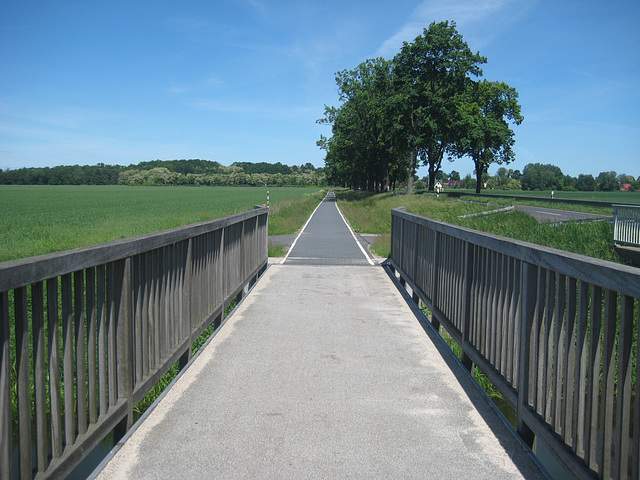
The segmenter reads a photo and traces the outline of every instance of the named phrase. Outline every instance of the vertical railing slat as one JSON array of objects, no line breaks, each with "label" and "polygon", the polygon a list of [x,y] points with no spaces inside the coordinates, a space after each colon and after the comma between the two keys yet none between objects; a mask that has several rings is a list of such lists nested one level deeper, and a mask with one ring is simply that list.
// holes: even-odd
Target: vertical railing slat
[{"label": "vertical railing slat", "polygon": [[488,329],[489,339],[487,357],[493,366],[495,364],[496,332],[496,328],[497,320],[496,316],[497,304],[497,296],[498,290],[497,286],[498,278],[497,274],[498,256],[497,252],[492,251],[490,255],[490,262],[488,266],[490,271],[489,282],[490,287],[489,291],[488,314],[489,312],[488,323],[489,321]]},{"label": "vertical railing slat", "polygon": [[463,277],[463,301],[462,326],[461,330],[462,338],[463,355],[462,362],[470,370],[471,361],[466,353],[465,343],[472,341],[470,340],[472,325],[472,306],[473,298],[471,293],[472,291],[472,287],[474,256],[474,246],[468,243],[465,247],[464,255],[465,263],[465,274]]},{"label": "vertical railing slat", "polygon": [[516,268],[518,263],[515,259],[511,259],[510,278],[510,293],[509,304],[507,312],[507,316],[508,320],[506,334],[506,350],[507,354],[506,359],[506,366],[504,371],[509,384],[515,386],[514,371],[514,362],[516,357],[515,342],[516,338],[515,331],[516,313],[518,302],[520,280],[517,275]]},{"label": "vertical railing slat", "polygon": [[136,385],[143,380],[143,346],[144,340],[142,307],[143,309],[143,259],[144,253],[136,256],[132,259],[132,282],[133,304],[133,315],[132,319],[133,329],[134,353],[134,374],[133,385]]},{"label": "vertical railing slat", "polygon": [[564,364],[563,383],[563,415],[564,419],[563,434],[564,441],[575,451],[575,446],[573,443],[573,430],[575,426],[575,419],[573,410],[574,396],[574,383],[576,363],[575,321],[577,307],[576,296],[576,280],[572,277],[568,277],[568,287],[566,317],[566,327],[564,351],[566,360]]},{"label": "vertical railing slat", "polygon": [[[542,326],[542,322],[544,307],[544,295],[546,280],[546,271],[539,267],[538,271],[536,287],[536,298],[533,319],[531,345],[531,352],[538,352],[540,349],[540,338]],[[540,409],[542,388],[539,383],[542,376],[538,373],[541,368],[540,362],[542,361],[541,356],[534,354],[531,364],[530,377],[530,400],[533,410],[539,413]]]},{"label": "vertical railing slat", "polygon": [[545,348],[542,354],[544,355],[546,365],[543,373],[545,393],[543,416],[546,422],[550,422],[553,415],[553,403],[554,399],[552,386],[555,382],[554,373],[555,362],[554,353],[554,313],[556,285],[556,276],[554,272],[547,270],[547,278],[545,294]]},{"label": "vertical railing slat", "polygon": [[9,296],[8,292],[0,292],[0,421],[3,428],[0,429],[0,478],[11,478],[12,474],[12,445],[13,429],[12,412],[11,389],[11,375],[10,352],[11,348],[10,335]]},{"label": "vertical railing slat", "polygon": [[587,333],[588,319],[588,305],[589,285],[585,282],[580,282],[578,292],[577,330],[576,345],[577,350],[576,355],[576,367],[575,371],[574,382],[576,393],[574,397],[574,404],[573,408],[575,425],[573,443],[575,450],[579,456],[584,458],[586,448],[585,429],[585,424],[587,417],[585,418],[587,390],[587,367],[588,345]]},{"label": "vertical railing slat", "polygon": [[534,320],[536,301],[535,297],[538,272],[538,268],[531,264],[524,262],[522,276],[522,289],[523,295],[521,303],[520,318],[518,374],[519,379],[518,386],[517,425],[517,431],[531,447],[533,443],[533,435],[530,429],[524,422],[524,411],[528,408],[529,396],[531,353],[530,349],[531,343],[531,336]]},{"label": "vertical railing slat", "polygon": [[600,441],[601,451],[599,466],[602,468],[599,472],[602,478],[606,479],[611,478],[612,471],[613,427],[614,413],[615,387],[616,327],[617,293],[606,289],[605,294],[604,316],[603,320],[604,326],[603,365],[603,372],[602,389],[603,403],[601,407],[603,412],[602,416],[603,420],[600,426],[602,433]]},{"label": "vertical railing slat", "polygon": [[75,435],[76,431],[75,422],[75,397],[74,364],[74,349],[73,334],[74,330],[73,305],[73,293],[72,274],[66,274],[62,276],[61,288],[62,292],[62,315],[63,337],[63,372],[64,406],[65,448],[67,448],[75,442]]},{"label": "vertical railing slat", "polygon": [[614,478],[624,478],[628,476],[630,447],[632,410],[631,411],[632,399],[633,357],[632,353],[633,339],[633,309],[634,299],[625,295],[620,298],[619,333],[619,342],[617,380],[617,393],[616,432],[614,442],[614,446],[617,457],[614,474]]},{"label": "vertical railing slat", "polygon": [[107,345],[109,318],[109,312],[107,294],[108,286],[107,288],[106,270],[104,265],[100,265],[96,267],[96,284],[97,322],[98,344],[97,348],[98,360],[98,386],[99,390],[98,395],[99,414],[102,415],[106,414],[109,405],[108,394],[108,350]]},{"label": "vertical railing slat", "polygon": [[140,261],[139,265],[140,271],[140,280],[141,284],[140,289],[141,300],[140,298],[139,313],[140,317],[139,322],[142,337],[140,359],[141,357],[141,374],[143,378],[150,373],[150,359],[149,350],[151,336],[149,326],[149,289],[151,281],[149,274],[149,254],[146,252],[140,255]]},{"label": "vertical railing slat", "polygon": [[[634,410],[633,433],[633,437],[631,441],[631,453],[632,471],[631,478],[640,478],[640,394],[638,394],[638,390],[640,387],[640,323],[636,327],[636,336],[635,338],[636,344],[635,387],[636,385],[635,396]],[[635,315],[636,317],[640,316],[640,299],[636,299],[634,303],[635,305]],[[640,218],[638,220],[640,224]]]},{"label": "vertical railing slat", "polygon": [[601,379],[600,375],[601,371],[600,367],[602,351],[602,288],[592,285],[591,290],[590,329],[589,352],[589,383],[590,395],[587,395],[587,402],[585,410],[585,415],[588,420],[586,427],[585,436],[588,442],[587,449],[585,453],[585,462],[592,470],[597,471],[600,461],[598,451],[598,433],[601,423],[602,414],[600,406]]},{"label": "vertical railing slat", "polygon": [[75,336],[76,368],[75,376],[76,380],[77,414],[77,426],[79,434],[84,434],[87,430],[87,397],[86,374],[86,329],[84,305],[84,271],[74,272],[74,314]]},{"label": "vertical railing slat", "polygon": [[87,334],[87,353],[88,387],[88,403],[89,423],[92,424],[96,423],[98,418],[98,372],[97,361],[98,357],[97,350],[97,320],[96,297],[96,288],[95,267],[90,267],[85,271],[86,285],[86,303],[87,325],[88,329]]},{"label": "vertical railing slat", "polygon": [[114,407],[117,403],[117,367],[116,344],[116,325],[118,312],[116,295],[117,291],[114,262],[110,262],[106,267],[106,275],[107,305],[108,309],[107,316],[106,341],[106,350],[107,356],[106,360],[107,368],[107,376],[109,408]]},{"label": "vertical railing slat", "polygon": [[45,328],[44,315],[44,289],[43,282],[37,282],[31,286],[32,310],[32,329],[33,359],[35,423],[36,428],[35,435],[36,442],[37,472],[44,472],[48,464],[49,449],[47,419],[46,394],[45,337],[44,332]]},{"label": "vertical railing slat", "polygon": [[157,249],[152,252],[152,272],[153,278],[152,295],[151,308],[152,306],[153,330],[153,362],[152,369],[156,369],[160,365],[161,351],[161,332],[160,303],[160,292],[161,286],[160,277],[161,273],[160,262],[161,258],[159,249]]},{"label": "vertical railing slat", "polygon": [[117,299],[117,317],[115,329],[117,348],[116,352],[117,358],[117,398],[127,400],[127,410],[126,429],[132,428],[133,420],[133,354],[132,309],[132,284],[131,280],[132,272],[131,257],[126,259],[116,262],[114,276]]},{"label": "vertical railing slat", "polygon": [[51,422],[51,440],[52,454],[53,458],[58,458],[62,455],[63,449],[62,396],[60,370],[60,325],[58,295],[59,290],[58,285],[58,277],[47,280],[47,308],[49,381],[49,395]]},{"label": "vertical railing slat", "polygon": [[27,287],[21,287],[14,290],[16,354],[17,390],[18,404],[19,463],[20,478],[31,478],[32,463],[31,450],[31,385],[29,339],[28,304],[28,298]]},{"label": "vertical railing slat", "polygon": [[562,395],[563,387],[563,380],[562,373],[564,372],[565,354],[563,348],[565,335],[566,277],[563,275],[558,275],[556,282],[556,305],[554,311],[555,330],[554,331],[554,353],[555,375],[554,390],[553,394],[554,400],[554,412],[551,425],[555,432],[563,435],[563,399]]}]

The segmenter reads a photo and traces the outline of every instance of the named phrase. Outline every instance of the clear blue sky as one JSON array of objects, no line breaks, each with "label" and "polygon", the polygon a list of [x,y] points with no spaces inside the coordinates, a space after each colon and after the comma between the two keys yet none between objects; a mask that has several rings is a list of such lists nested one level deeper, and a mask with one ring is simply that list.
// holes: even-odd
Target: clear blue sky
[{"label": "clear blue sky", "polygon": [[[488,58],[483,77],[505,82],[518,90],[525,120],[516,130],[516,161],[509,167],[521,170],[528,162],[553,163],[572,176],[609,170],[640,176],[640,3],[636,0],[456,0],[270,1],[266,0],[136,1],[127,0],[47,1],[0,0],[0,168],[106,163],[126,165],[154,159],[202,158],[228,165],[236,161],[324,164],[324,153],[315,144],[321,134],[330,135],[330,129],[314,122],[323,115],[324,105],[339,105],[333,74],[375,56],[394,57],[404,41],[412,41],[431,21],[453,20],[470,47]],[[472,161],[464,159],[442,165],[445,171],[473,172]]]}]

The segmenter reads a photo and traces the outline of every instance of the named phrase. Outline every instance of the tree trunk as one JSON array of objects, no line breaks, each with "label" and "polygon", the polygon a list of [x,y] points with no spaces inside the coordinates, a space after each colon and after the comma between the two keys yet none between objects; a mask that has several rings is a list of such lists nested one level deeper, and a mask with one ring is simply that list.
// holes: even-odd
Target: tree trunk
[{"label": "tree trunk", "polygon": [[476,194],[479,194],[481,190],[482,182],[482,178],[484,167],[484,165],[482,161],[476,160],[474,159],[476,175]]},{"label": "tree trunk", "polygon": [[428,189],[433,192],[435,190],[436,176],[440,170],[443,156],[444,152],[444,147],[440,144],[435,145],[437,146],[431,147],[427,150],[427,160],[429,167],[429,185]]},{"label": "tree trunk", "polygon": [[389,173],[389,160],[387,156],[385,156],[383,163],[382,180],[381,185],[382,183],[382,192],[384,193],[389,191],[389,187],[390,183],[389,178],[390,178]]},{"label": "tree trunk", "polygon": [[409,165],[408,171],[407,190],[407,195],[412,195],[414,187],[414,178],[416,170],[418,152],[418,148],[414,146],[412,150]]},{"label": "tree trunk", "polygon": [[433,164],[429,162],[428,172],[429,178],[429,180],[428,191],[433,192],[435,189],[435,180],[436,172],[434,171]]}]

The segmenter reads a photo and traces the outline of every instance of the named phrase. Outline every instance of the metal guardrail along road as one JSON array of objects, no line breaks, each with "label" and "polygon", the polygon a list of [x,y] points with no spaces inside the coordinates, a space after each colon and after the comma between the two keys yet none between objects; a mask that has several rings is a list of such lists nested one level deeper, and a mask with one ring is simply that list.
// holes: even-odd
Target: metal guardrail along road
[{"label": "metal guardrail along road", "polygon": [[640,248],[640,206],[624,205],[613,205],[614,229],[614,243],[618,245],[628,245]]}]

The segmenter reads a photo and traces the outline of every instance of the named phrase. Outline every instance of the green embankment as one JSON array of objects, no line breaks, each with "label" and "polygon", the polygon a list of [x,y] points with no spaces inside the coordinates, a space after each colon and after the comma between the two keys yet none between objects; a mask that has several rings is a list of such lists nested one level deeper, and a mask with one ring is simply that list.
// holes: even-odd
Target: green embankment
[{"label": "green embankment", "polygon": [[[378,239],[372,246],[372,251],[386,258],[390,253],[391,209],[401,206],[406,206],[408,212],[449,223],[503,236],[615,262],[621,262],[612,246],[613,232],[612,224],[606,221],[552,225],[539,224],[527,214],[516,211],[466,218],[460,216],[483,211],[497,210],[506,204],[490,201],[485,204],[472,203],[440,195],[440,197],[417,195],[412,196],[396,195],[389,193],[373,195],[365,192],[337,191],[339,206],[356,232],[363,233],[375,233],[380,235]],[[581,206],[575,206],[576,211],[585,211]]]}]

